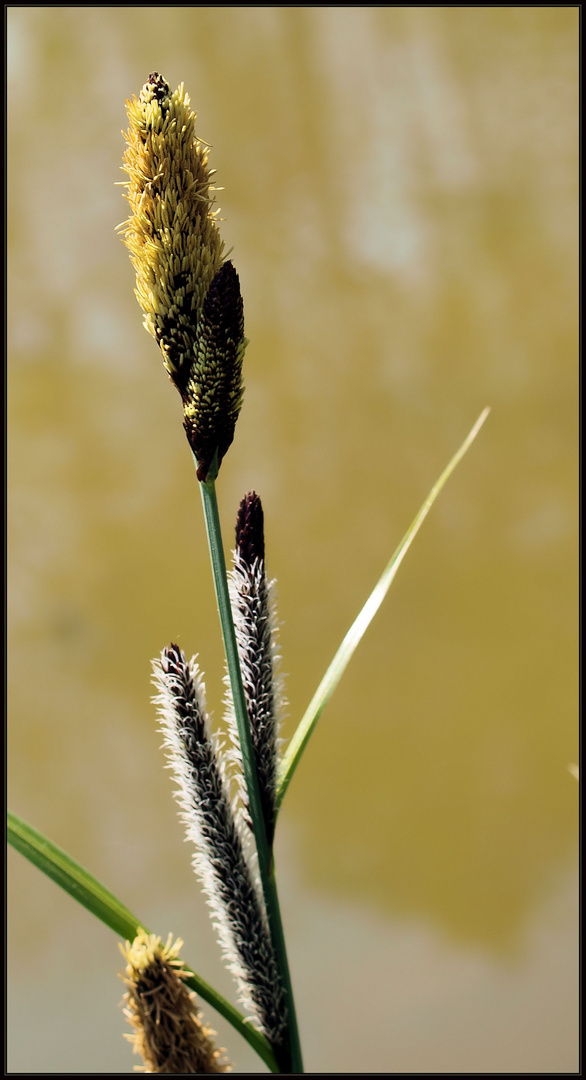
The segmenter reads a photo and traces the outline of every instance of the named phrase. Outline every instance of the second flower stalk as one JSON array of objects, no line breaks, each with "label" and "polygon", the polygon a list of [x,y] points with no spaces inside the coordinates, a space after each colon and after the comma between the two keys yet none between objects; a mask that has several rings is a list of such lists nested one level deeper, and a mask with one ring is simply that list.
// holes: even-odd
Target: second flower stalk
[{"label": "second flower stalk", "polygon": [[[210,480],[200,485],[210,551],[214,581],[226,656],[230,689],[231,716],[233,708],[234,727],[237,732],[246,796],[258,859],[258,867],[269,931],[284,989],[287,1012],[287,1025],[284,1041],[281,1046],[272,1045],[282,1072],[303,1073],[301,1051],[290,974],[277,890],[274,859],[263,807],[261,771],[257,766],[254,735],[251,727],[242,672],[242,665],[246,668],[245,649],[241,650],[245,662],[241,665],[241,656],[234,623],[224,556],[214,480]],[[272,805],[271,820],[274,833],[275,803],[274,788],[265,790],[265,804]],[[276,724],[272,754],[274,758],[274,774],[276,777]],[[270,641],[271,650],[274,643],[271,636]],[[239,554],[237,544],[236,563]]]}]

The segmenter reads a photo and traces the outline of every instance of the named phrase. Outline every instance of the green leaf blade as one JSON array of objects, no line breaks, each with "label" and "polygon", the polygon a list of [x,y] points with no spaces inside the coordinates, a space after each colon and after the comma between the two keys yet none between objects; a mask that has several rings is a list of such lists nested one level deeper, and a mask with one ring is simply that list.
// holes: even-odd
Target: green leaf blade
[{"label": "green leaf blade", "polygon": [[338,684],[366,630],[379,609],[410,546],[441,490],[471,445],[491,410],[485,408],[462,444],[437,480],[390,560],[362,609],[347,633],[320,683],[286,750],[280,766],[276,800],[277,811],[279,809],[294,772],[317,722]]},{"label": "green leaf blade", "polygon": [[7,839],[10,844],[88,910],[126,940],[133,940],[142,925],[128,909],[96,879],[61,848],[16,815],[8,811],[7,820]]}]

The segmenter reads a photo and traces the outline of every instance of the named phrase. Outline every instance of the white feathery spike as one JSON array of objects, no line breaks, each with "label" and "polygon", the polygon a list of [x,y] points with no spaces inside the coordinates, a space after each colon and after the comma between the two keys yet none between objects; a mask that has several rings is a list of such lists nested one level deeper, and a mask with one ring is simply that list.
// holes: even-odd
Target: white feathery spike
[{"label": "white feathery spike", "polygon": [[155,701],[169,765],[177,785],[176,796],[188,838],[195,846],[193,865],[204,890],[227,963],[237,981],[241,1000],[251,1017],[272,1042],[279,1043],[286,1028],[286,1003],[264,910],[233,814],[223,760],[218,740],[210,735],[205,710],[205,690],[195,657],[188,663],[177,646],[170,646],[153,665],[153,681],[158,693]]},{"label": "white feathery spike", "polygon": [[[284,705],[282,678],[279,668],[280,658],[277,645],[276,596],[275,581],[267,582],[264,560],[257,558],[250,566],[237,550],[233,554],[233,568],[228,574],[230,597],[243,680],[243,685],[256,760],[259,784],[268,836],[271,841],[274,831],[280,724]],[[239,817],[250,826],[247,795],[242,772],[240,748],[229,678],[226,674],[224,678],[227,689],[225,696],[227,721],[232,747],[228,754],[236,766],[235,774],[239,797]]]}]

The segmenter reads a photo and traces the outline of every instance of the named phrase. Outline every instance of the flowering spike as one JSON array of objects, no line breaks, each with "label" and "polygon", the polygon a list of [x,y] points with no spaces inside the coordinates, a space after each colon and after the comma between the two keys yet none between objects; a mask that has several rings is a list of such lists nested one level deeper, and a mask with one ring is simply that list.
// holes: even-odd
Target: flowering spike
[{"label": "flowering spike", "polygon": [[220,1060],[225,1051],[215,1048],[212,1038],[216,1034],[202,1022],[195,997],[185,986],[186,968],[178,956],[183,943],[180,938],[173,944],[171,934],[164,946],[160,937],[140,931],[133,942],[120,947],[127,964],[124,980],[127,987],[124,997],[125,1015],[134,1029],[133,1033],[126,1036],[133,1045],[134,1052],[142,1055],[145,1064],[144,1071],[152,1073],[183,1074],[214,1074],[230,1072],[230,1066]]},{"label": "flowering spike", "polygon": [[[261,500],[255,492],[250,492],[241,501],[236,522],[236,546],[233,569],[229,576],[231,601],[242,673],[244,691],[258,778],[260,796],[269,847],[273,843],[276,815],[275,807],[278,761],[278,731],[282,702],[281,680],[278,674],[274,582],[268,582],[264,562],[264,518]],[[228,722],[235,758],[239,757],[239,744],[231,694],[228,689]],[[248,800],[242,784],[240,795],[248,819]]]},{"label": "flowering spike", "polygon": [[178,789],[176,793],[188,837],[197,848],[192,862],[207,895],[216,929],[230,967],[237,980],[243,1002],[273,1045],[279,1045],[286,1029],[286,1008],[285,997],[262,902],[244,851],[244,847],[233,813],[218,745],[209,734],[204,701],[204,687],[195,661],[187,662],[183,653],[175,644],[162,651],[160,660],[153,663],[160,726]]},{"label": "flowering spike", "polygon": [[217,227],[212,174],[208,164],[207,146],[194,135],[196,117],[182,83],[173,93],[162,75],[153,72],[138,97],[126,102],[129,121],[123,167],[129,176],[126,196],[132,213],[122,227],[136,273],[136,295],[144,314],[144,325],[161,347],[164,365],[183,399],[186,434],[197,460],[199,480],[206,479],[216,451],[218,466],[232,440],[243,393],[241,372],[245,346],[242,301],[237,273],[231,263],[224,263],[224,246]]},{"label": "flowering spike", "polygon": [[138,97],[126,102],[130,127],[125,136],[128,142],[123,167],[129,176],[126,195],[132,214],[122,227],[136,273],[136,295],[144,314],[144,325],[160,345],[165,366],[179,390],[183,390],[191,366],[197,325],[210,284],[222,263],[224,246],[214,219],[213,198],[206,146],[193,135],[196,118],[182,84],[172,93],[166,80],[157,73],[152,72]]},{"label": "flowering spike", "polygon": [[232,262],[224,263],[214,278],[205,299],[194,346],[194,358],[184,394],[184,424],[188,439],[198,463],[198,479],[205,481],[215,453],[218,465],[232,442],[243,395],[242,378],[242,365],[244,352],[247,342],[244,336],[243,306],[238,276]]}]

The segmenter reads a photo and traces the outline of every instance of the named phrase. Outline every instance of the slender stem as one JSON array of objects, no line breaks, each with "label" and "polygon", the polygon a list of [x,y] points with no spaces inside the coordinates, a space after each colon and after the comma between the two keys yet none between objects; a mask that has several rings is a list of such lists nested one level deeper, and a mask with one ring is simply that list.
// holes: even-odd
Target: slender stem
[{"label": "slender stem", "polygon": [[289,1047],[274,1050],[285,1072],[302,1073],[303,1069],[297,1021],[275,877],[273,857],[267,839],[252,742],[249,726],[236,638],[231,608],[215,486],[214,468],[200,485],[216,594],[242,756],[242,761],[258,857],[259,870],[271,936],[286,995]]},{"label": "slender stem", "polygon": [[269,1042],[266,1037],[244,1018],[242,1014],[199,976],[189,970],[183,980],[190,989],[197,993],[216,1009],[250,1045],[266,1064],[272,1073],[278,1073],[280,1070],[274,1054]]}]

